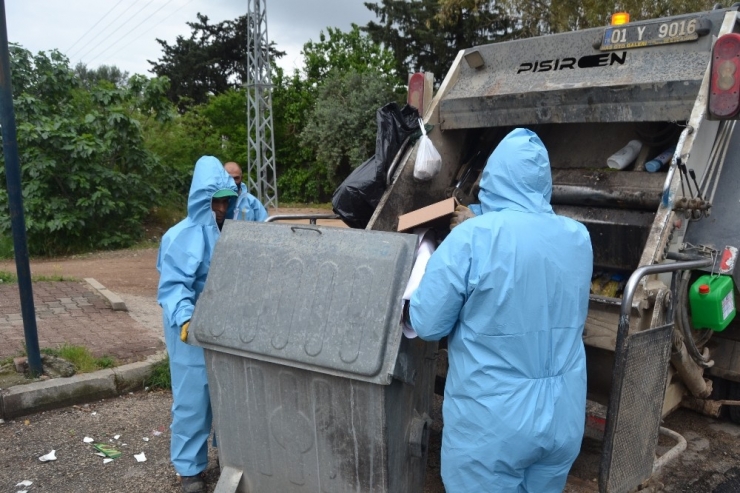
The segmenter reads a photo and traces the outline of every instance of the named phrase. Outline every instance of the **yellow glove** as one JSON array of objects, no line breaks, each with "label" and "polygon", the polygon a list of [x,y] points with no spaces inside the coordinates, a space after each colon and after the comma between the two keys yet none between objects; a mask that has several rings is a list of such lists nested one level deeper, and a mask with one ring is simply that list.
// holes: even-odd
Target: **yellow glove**
[{"label": "yellow glove", "polygon": [[187,321],[182,325],[181,330],[180,337],[181,341],[187,343],[189,325],[190,321]]},{"label": "yellow glove", "polygon": [[476,216],[469,208],[462,205],[457,205],[453,214],[450,221],[450,228],[451,230],[466,220]]}]

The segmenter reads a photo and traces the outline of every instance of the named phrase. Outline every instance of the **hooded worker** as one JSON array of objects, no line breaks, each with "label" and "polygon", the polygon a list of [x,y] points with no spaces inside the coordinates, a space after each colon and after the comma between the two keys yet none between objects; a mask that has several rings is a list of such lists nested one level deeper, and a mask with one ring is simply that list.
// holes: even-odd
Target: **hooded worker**
[{"label": "hooded worker", "polygon": [[262,204],[258,199],[248,192],[246,185],[242,181],[242,170],[238,163],[234,162],[228,162],[223,166],[227,172],[235,181],[238,191],[238,197],[235,204],[234,210],[229,212],[229,217],[235,220],[264,222],[268,217],[268,213]]},{"label": "hooded worker", "polygon": [[446,490],[452,493],[490,491],[494,484],[496,492],[562,493],[569,470],[579,451],[584,429],[586,392],[585,355],[582,334],[587,314],[592,266],[592,249],[588,232],[581,223],[555,214],[550,205],[552,185],[548,154],[539,137],[529,130],[515,129],[504,138],[491,155],[483,173],[479,195],[481,215],[469,219],[453,229],[429,260],[424,276],[410,303],[410,321],[421,339],[437,340],[447,335],[449,364],[443,407],[444,422],[441,470]]},{"label": "hooded worker", "polygon": [[210,434],[212,417],[203,349],[186,343],[188,326],[197,300],[205,285],[212,253],[229,208],[236,201],[237,193],[236,185],[217,158],[203,155],[196,163],[188,199],[188,216],[169,230],[162,239],[157,264],[160,275],[158,291],[158,302],[162,308],[166,342],[169,358],[173,398],[171,433],[171,461],[181,477],[182,492],[197,493],[206,490],[200,474],[205,470],[208,460],[207,440]]}]

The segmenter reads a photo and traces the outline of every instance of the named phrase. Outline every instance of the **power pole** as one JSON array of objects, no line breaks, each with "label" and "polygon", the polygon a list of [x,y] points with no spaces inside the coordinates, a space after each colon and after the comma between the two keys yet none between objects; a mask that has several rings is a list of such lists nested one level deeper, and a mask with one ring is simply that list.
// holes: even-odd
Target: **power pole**
[{"label": "power pole", "polygon": [[247,49],[247,78],[246,82],[247,102],[247,171],[249,191],[257,197],[266,208],[278,208],[274,143],[271,92],[272,88],[266,15],[266,0],[248,0],[248,21],[251,31],[248,35],[249,42]]}]

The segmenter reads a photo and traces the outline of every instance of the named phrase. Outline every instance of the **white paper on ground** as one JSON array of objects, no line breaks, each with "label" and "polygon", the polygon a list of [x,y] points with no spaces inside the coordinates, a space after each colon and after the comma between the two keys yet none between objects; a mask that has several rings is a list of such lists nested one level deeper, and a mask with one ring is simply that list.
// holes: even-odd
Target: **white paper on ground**
[{"label": "white paper on ground", "polygon": [[120,437],[120,435],[115,435],[113,438],[116,440],[118,440]]},{"label": "white paper on ground", "polygon": [[109,458],[104,458],[103,463],[104,464],[106,464],[113,461],[115,459]]},{"label": "white paper on ground", "polygon": [[149,438],[147,437],[143,437],[143,441],[148,442],[149,440]]},{"label": "white paper on ground", "polygon": [[[419,241],[414,264],[411,274],[402,298],[405,301],[409,301],[411,297],[419,285],[423,276],[428,262],[436,247],[435,241],[432,239],[432,235],[427,235],[429,228],[421,228],[413,231],[419,236]],[[405,336],[410,339],[416,338],[417,334],[410,325],[402,322],[402,329]]]},{"label": "white paper on ground", "polygon": [[15,485],[17,487],[23,487],[30,486],[34,483],[28,480],[24,480]]},{"label": "white paper on ground", "polygon": [[141,452],[143,453],[137,454],[134,455],[134,456],[138,463],[139,462],[145,462],[146,460],[145,453]]},{"label": "white paper on ground", "polygon": [[94,439],[89,437],[84,437],[83,440],[84,443],[90,443],[94,442]]},{"label": "white paper on ground", "polygon": [[51,452],[47,454],[40,457],[39,458],[40,461],[44,462],[56,460],[55,450],[52,450]]}]

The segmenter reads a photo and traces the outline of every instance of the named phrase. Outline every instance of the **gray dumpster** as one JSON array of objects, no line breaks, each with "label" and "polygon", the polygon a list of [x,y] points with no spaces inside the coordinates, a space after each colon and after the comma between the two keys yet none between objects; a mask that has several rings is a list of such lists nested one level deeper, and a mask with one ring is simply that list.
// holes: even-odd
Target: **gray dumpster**
[{"label": "gray dumpster", "polygon": [[222,470],[216,492],[230,492],[422,492],[427,455],[429,416],[434,386],[436,344],[403,338],[400,326],[401,297],[412,266],[416,237],[403,234],[311,226],[228,221],[215,249],[206,286],[192,318],[189,343],[204,347]]}]

